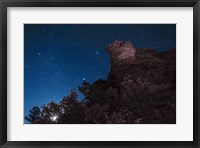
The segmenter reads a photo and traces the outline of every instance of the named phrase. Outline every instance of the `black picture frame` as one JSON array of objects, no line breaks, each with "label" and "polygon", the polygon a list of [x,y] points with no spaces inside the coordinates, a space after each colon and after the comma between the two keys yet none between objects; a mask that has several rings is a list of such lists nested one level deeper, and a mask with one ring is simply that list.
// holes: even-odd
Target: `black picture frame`
[{"label": "black picture frame", "polygon": [[[199,126],[200,120],[200,110],[199,91],[198,93],[200,81],[199,77],[200,71],[200,51],[199,53],[200,47],[200,4],[199,0],[95,0],[97,1],[91,0],[1,0],[0,3],[0,35],[0,50],[1,48],[0,57],[0,120],[0,146],[3,148],[16,148],[27,147],[31,148],[35,147],[39,148],[40,147],[143,147],[168,147],[172,148],[179,147],[189,148],[196,147],[200,147],[200,130]],[[58,142],[52,141],[7,141],[7,8],[10,7],[193,7],[193,87],[194,85],[193,94],[193,141],[151,141],[153,142],[145,141],[130,141],[126,142],[120,141],[115,142],[111,141],[87,141],[83,142],[79,141]]]}]

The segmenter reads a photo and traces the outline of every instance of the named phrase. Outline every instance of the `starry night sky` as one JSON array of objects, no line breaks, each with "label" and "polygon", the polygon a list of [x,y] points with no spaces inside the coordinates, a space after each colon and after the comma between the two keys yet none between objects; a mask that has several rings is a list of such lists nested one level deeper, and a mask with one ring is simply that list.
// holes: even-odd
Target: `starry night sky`
[{"label": "starry night sky", "polygon": [[[106,46],[116,40],[120,40],[125,41],[129,40],[133,43],[135,48],[155,48],[158,52],[170,49],[176,47],[176,25],[174,24],[131,24],[64,24],[25,24],[24,27],[24,111],[25,116],[28,115],[29,110],[34,106],[38,105],[39,106],[46,104],[52,101],[58,102],[65,96],[69,95],[71,90],[74,89],[78,91],[78,86],[85,80],[91,83],[99,79],[106,79],[110,70],[110,60],[108,55],[105,50]],[[83,98],[83,94],[79,93],[79,99]]]}]

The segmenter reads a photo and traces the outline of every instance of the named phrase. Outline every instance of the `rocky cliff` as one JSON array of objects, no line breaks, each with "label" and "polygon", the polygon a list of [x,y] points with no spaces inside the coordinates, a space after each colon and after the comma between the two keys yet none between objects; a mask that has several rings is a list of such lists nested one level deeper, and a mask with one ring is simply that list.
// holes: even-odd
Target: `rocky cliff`
[{"label": "rocky cliff", "polygon": [[[95,82],[90,86],[86,85],[79,88],[86,95],[87,105],[90,108],[87,113],[87,119],[89,123],[93,123],[94,120],[97,123],[134,123],[139,124],[172,124],[176,123],[176,49],[172,49],[162,52],[158,52],[153,49],[135,49],[130,41],[125,42],[121,41],[115,41],[115,42],[107,46],[106,50],[110,56],[111,64],[111,69],[107,80],[99,80]],[[99,112],[95,112],[98,108]]]},{"label": "rocky cliff", "polygon": [[135,79],[139,77],[148,82],[149,84],[148,86],[151,93],[157,90],[163,91],[165,94],[167,89],[167,93],[175,93],[176,89],[176,49],[170,49],[164,52],[159,53],[155,51],[157,50],[151,49],[135,49],[130,41],[125,42],[121,41],[115,41],[114,43],[109,45],[106,49],[110,56],[111,62],[111,70],[108,79],[110,81],[121,82],[127,75],[131,76],[132,79]]}]

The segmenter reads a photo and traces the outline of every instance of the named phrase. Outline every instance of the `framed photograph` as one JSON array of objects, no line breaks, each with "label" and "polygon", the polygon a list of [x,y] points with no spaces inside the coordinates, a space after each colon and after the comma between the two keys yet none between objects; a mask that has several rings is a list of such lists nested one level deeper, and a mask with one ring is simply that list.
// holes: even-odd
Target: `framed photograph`
[{"label": "framed photograph", "polygon": [[1,141],[1,148],[18,147],[110,147],[126,147],[199,147],[199,95],[198,91],[199,83],[199,27],[200,5],[199,0],[166,0],[162,1],[154,0],[129,0],[125,1],[119,0],[98,1],[62,0],[30,0],[26,1],[20,0],[9,0],[0,2],[1,37],[0,41],[1,49],[0,57],[1,65],[0,113]]}]

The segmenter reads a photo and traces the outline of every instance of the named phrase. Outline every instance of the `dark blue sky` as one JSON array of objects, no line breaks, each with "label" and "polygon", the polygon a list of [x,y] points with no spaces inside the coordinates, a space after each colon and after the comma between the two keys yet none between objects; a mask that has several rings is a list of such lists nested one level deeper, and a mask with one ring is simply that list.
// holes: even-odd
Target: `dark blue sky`
[{"label": "dark blue sky", "polygon": [[[72,89],[78,90],[77,87],[85,80],[91,82],[91,83],[99,79],[106,79],[110,69],[110,61],[105,49],[106,46],[116,40],[120,40],[125,41],[129,40],[133,43],[135,48],[154,48],[158,51],[162,51],[177,47],[176,46],[176,25],[162,24],[148,24],[144,25],[138,24],[121,24],[117,25],[111,24],[60,24],[25,24],[24,27],[24,107],[25,115],[27,115],[29,110],[36,105],[40,106],[52,101],[59,102],[63,97],[68,95]],[[83,97],[79,92],[79,99]]]}]

